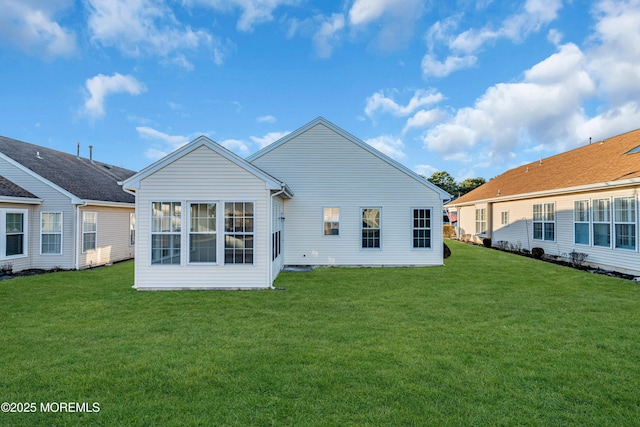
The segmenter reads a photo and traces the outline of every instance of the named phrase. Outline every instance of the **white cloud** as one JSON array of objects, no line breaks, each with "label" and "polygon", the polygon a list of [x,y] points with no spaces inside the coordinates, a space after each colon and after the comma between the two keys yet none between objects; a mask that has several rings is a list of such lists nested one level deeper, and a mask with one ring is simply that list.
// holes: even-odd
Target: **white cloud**
[{"label": "white cloud", "polygon": [[233,139],[228,139],[221,142],[220,144],[229,150],[243,157],[249,154],[249,148],[245,142],[241,140]]},{"label": "white cloud", "polygon": [[477,61],[477,57],[473,55],[457,56],[450,56],[445,59],[445,61],[440,61],[433,55],[427,54],[423,57],[422,64],[422,70],[424,78],[435,77],[445,77],[458,70],[469,68],[475,65]]},{"label": "white cloud", "polygon": [[377,38],[377,43],[379,47],[385,50],[395,49],[406,44],[413,34],[413,29],[417,20],[421,17],[425,6],[423,0],[355,0],[348,13],[350,25],[358,32],[364,27],[375,22],[379,30]]},{"label": "white cloud", "polygon": [[189,138],[181,135],[170,135],[147,126],[140,126],[135,128],[141,138],[153,141],[156,145],[156,147],[150,147],[145,152],[145,157],[154,161],[164,157],[168,154],[186,144],[189,142]]},{"label": "white cloud", "polygon": [[411,129],[416,128],[424,128],[430,126],[444,118],[445,114],[442,110],[438,109],[432,109],[430,110],[421,110],[417,112],[411,117],[408,119],[403,131],[404,134]]},{"label": "white cloud", "polygon": [[236,26],[238,30],[245,32],[251,32],[256,25],[274,20],[273,13],[278,7],[285,6],[294,6],[299,4],[302,0],[183,0],[189,4],[196,4],[206,6],[216,10],[226,12],[241,9],[241,14]]},{"label": "white cloud", "polygon": [[73,54],[76,49],[76,37],[73,31],[60,25],[54,18],[58,13],[69,8],[72,4],[66,0],[53,0],[46,2],[31,0],[0,0],[0,40],[3,39],[27,52],[49,59],[62,56],[67,57]]},{"label": "white cloud", "polygon": [[430,165],[426,164],[415,165],[414,170],[415,172],[424,177],[427,178],[432,177],[433,173],[439,171],[439,169]]},{"label": "white cloud", "polygon": [[386,155],[396,160],[401,160],[405,158],[404,148],[404,144],[401,140],[394,137],[390,135],[382,135],[376,138],[366,140],[365,142],[374,148]]},{"label": "white cloud", "polygon": [[193,69],[193,64],[184,56],[183,50],[190,50],[194,51],[202,47],[209,49],[213,52],[213,59],[216,64],[221,64],[227,53],[233,49],[232,44],[217,37],[204,30],[194,30],[190,26],[181,24],[176,17],[171,9],[161,0],[87,0],[89,12],[88,29],[93,40],[105,46],[113,46],[125,54],[132,56],[139,56],[144,54],[157,55],[170,58],[170,62],[189,70]]},{"label": "white cloud", "polygon": [[405,116],[411,114],[417,109],[427,105],[436,104],[444,99],[442,94],[434,90],[416,90],[413,96],[405,106],[400,105],[394,101],[392,97],[386,96],[383,91],[376,92],[368,98],[365,108],[365,113],[371,118],[376,112],[384,112],[389,113],[395,116]]},{"label": "white cloud", "polygon": [[335,13],[331,17],[323,18],[319,28],[312,39],[317,53],[320,58],[327,58],[331,56],[334,46],[340,41],[340,33],[343,29],[345,25],[344,15]]},{"label": "white cloud", "polygon": [[288,131],[283,132],[271,132],[262,137],[258,137],[252,136],[251,140],[258,144],[260,149],[265,147],[287,135],[292,132]]},{"label": "white cloud", "polygon": [[257,118],[257,122],[262,123],[275,123],[277,120],[274,116],[270,115],[264,115],[266,116],[261,116]]},{"label": "white cloud", "polygon": [[111,76],[101,74],[86,80],[86,88],[88,95],[84,105],[83,112],[94,119],[105,115],[104,105],[107,97],[113,94],[120,93],[127,93],[131,95],[138,95],[147,90],[145,86],[133,77],[129,75],[123,75],[116,73]]}]

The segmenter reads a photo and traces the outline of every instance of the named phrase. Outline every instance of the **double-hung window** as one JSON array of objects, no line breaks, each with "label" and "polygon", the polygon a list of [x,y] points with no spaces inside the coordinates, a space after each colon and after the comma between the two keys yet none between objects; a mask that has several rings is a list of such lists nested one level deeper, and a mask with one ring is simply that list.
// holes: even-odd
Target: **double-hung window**
[{"label": "double-hung window", "polygon": [[431,248],[431,232],[432,228],[431,223],[431,209],[417,208],[413,210],[413,248]]},{"label": "double-hung window", "polygon": [[381,208],[365,208],[361,210],[362,221],[361,230],[361,247],[364,249],[379,249],[381,246]]},{"label": "double-hung window", "polygon": [[86,252],[90,250],[95,250],[97,246],[97,212],[83,212],[82,221],[82,252]]},{"label": "double-hung window", "polygon": [[634,250],[636,249],[636,202],[635,197],[632,196],[628,197],[614,198],[614,219],[615,241],[615,248],[629,249]]},{"label": "double-hung window", "polygon": [[217,229],[216,222],[217,216],[217,203],[190,203],[190,210],[189,254],[189,263],[217,263]]},{"label": "double-hung window", "polygon": [[5,211],[4,216],[4,227],[5,231],[4,254],[7,257],[26,255],[26,241],[25,237],[26,223],[26,211]]},{"label": "double-hung window", "polygon": [[63,215],[61,212],[55,213],[43,212],[41,215],[41,226],[40,230],[41,240],[41,254],[62,254],[62,221]]},{"label": "double-hung window", "polygon": [[590,241],[590,229],[589,206],[589,200],[580,200],[578,201],[574,201],[574,243],[576,244],[589,245]]},{"label": "double-hung window", "polygon": [[486,234],[487,230],[487,208],[475,209],[475,221],[476,234],[478,235],[482,234]]},{"label": "double-hung window", "polygon": [[323,219],[324,227],[324,235],[339,235],[339,208],[336,207],[330,208],[324,208],[324,221]]},{"label": "double-hung window", "polygon": [[151,247],[151,263],[159,265],[170,264],[180,264],[181,260],[181,239],[182,207],[181,202],[152,202]]},{"label": "double-hung window", "polygon": [[224,260],[225,264],[253,264],[254,260],[254,203],[250,202],[226,202],[224,211],[225,229],[225,249]]},{"label": "double-hung window", "polygon": [[129,218],[129,245],[134,247],[135,243],[136,217],[135,213],[131,212]]},{"label": "double-hung window", "polygon": [[555,239],[555,207],[554,203],[546,203],[542,204],[533,204],[533,239],[537,240],[554,241]]},{"label": "double-hung window", "polygon": [[610,199],[594,199],[592,202],[593,224],[592,222],[593,232],[593,245],[603,247],[611,247],[611,226],[610,203]]}]

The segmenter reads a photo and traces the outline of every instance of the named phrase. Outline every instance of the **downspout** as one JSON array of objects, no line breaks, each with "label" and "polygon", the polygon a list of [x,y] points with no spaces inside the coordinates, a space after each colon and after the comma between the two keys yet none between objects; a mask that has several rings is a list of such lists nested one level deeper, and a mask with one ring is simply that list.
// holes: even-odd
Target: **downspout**
[{"label": "downspout", "polygon": [[[281,188],[278,192],[271,194],[269,206],[269,214],[270,212],[269,219],[270,219],[269,224],[269,228],[270,230],[269,237],[272,237],[268,240],[271,241],[274,230],[273,229],[273,203],[274,197],[279,195],[285,192],[285,188],[284,184],[281,184]],[[269,277],[270,289],[276,289],[273,285],[273,274],[272,270],[273,256],[273,243],[270,246],[270,253],[272,256],[272,260],[270,265],[269,263]]]},{"label": "downspout", "polygon": [[84,202],[76,205],[76,227],[74,227],[74,240],[75,262],[75,270],[79,270],[79,255],[81,246],[78,241],[79,236],[81,236],[81,231],[80,227],[82,226],[81,222],[80,209],[82,207],[86,207],[88,202]]}]

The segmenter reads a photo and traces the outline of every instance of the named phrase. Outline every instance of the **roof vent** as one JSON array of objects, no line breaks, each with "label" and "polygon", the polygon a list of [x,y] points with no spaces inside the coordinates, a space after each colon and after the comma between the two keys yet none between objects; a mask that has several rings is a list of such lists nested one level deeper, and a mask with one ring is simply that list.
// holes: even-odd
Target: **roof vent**
[{"label": "roof vent", "polygon": [[36,158],[39,159],[43,159],[43,156],[42,158],[39,151],[37,151],[36,154]]},{"label": "roof vent", "polygon": [[93,145],[89,145],[90,156],[89,159],[90,163],[94,164],[93,157]]},{"label": "roof vent", "polygon": [[527,166],[525,172],[526,173],[530,172],[529,171],[529,166]]},{"label": "roof vent", "polygon": [[108,164],[107,165],[106,163],[102,165],[107,169],[112,169],[113,167],[112,165]]},{"label": "roof vent", "polygon": [[601,139],[600,145],[603,145],[605,142],[604,138],[602,141]]}]

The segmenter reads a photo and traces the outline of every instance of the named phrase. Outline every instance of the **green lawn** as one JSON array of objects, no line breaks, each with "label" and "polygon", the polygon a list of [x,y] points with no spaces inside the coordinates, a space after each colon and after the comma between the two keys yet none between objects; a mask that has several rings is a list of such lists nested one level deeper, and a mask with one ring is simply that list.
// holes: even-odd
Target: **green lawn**
[{"label": "green lawn", "polygon": [[[273,425],[318,426],[373,425],[560,425],[627,426],[640,424],[640,284],[587,273],[493,250],[449,241],[453,254],[444,267],[387,269],[319,269],[309,273],[282,273],[275,284],[286,291],[228,291],[134,292],[132,262],[88,271],[55,273],[0,282],[0,402],[35,402],[37,413],[0,413],[0,425]],[[49,402],[98,402],[99,413],[42,413],[39,404]]]}]

